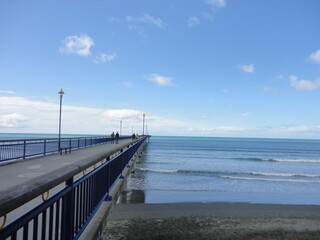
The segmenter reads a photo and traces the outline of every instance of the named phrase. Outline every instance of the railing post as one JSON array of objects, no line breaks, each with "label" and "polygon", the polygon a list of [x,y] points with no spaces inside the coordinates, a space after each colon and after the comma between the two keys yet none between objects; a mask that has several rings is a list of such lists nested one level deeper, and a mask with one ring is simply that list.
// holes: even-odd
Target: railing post
[{"label": "railing post", "polygon": [[72,240],[74,235],[74,196],[73,181],[73,177],[72,177],[66,181],[66,187],[68,187],[73,188],[66,195],[63,199],[62,206],[62,220],[61,239],[64,240]]},{"label": "railing post", "polygon": [[26,157],[26,140],[24,140],[24,146],[23,155],[23,159],[27,158]]},{"label": "railing post", "polygon": [[46,155],[46,139],[44,139],[44,155]]},{"label": "railing post", "polygon": [[80,138],[78,138],[78,150],[80,147]]},{"label": "railing post", "polygon": [[108,195],[110,194],[111,180],[110,182],[111,174],[111,168],[110,157],[109,155],[106,159],[108,171],[107,180],[107,188],[108,194],[105,200],[106,201],[112,201],[112,196]]},{"label": "railing post", "polygon": [[119,178],[122,179],[124,179],[123,172],[124,168],[123,163],[123,149],[120,150],[121,165],[121,174]]}]

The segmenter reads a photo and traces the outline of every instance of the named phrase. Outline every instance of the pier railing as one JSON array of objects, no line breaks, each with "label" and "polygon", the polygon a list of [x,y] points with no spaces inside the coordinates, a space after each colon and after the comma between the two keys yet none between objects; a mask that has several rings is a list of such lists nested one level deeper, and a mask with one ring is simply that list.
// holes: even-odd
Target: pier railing
[{"label": "pier railing", "polygon": [[[56,153],[64,147],[71,147],[72,150],[77,149],[84,148],[113,141],[116,140],[110,137],[79,137],[77,138],[57,138],[35,139],[30,139],[8,140],[0,140],[0,162],[3,161],[18,159],[24,159],[30,157],[38,156],[42,156],[53,153]],[[119,140],[131,138],[131,136],[124,136],[119,138]]]},{"label": "pier railing", "polygon": [[110,190],[117,180],[122,177],[123,170],[128,166],[130,162],[146,140],[147,136],[140,138],[137,142],[130,144],[127,149],[123,149],[115,156],[106,158],[104,163],[76,181],[74,181],[74,177],[69,178],[66,182],[66,187],[47,200],[16,220],[12,222],[0,231],[0,240],[9,239],[50,239],[69,240],[78,239],[101,204],[109,199],[109,194]]}]

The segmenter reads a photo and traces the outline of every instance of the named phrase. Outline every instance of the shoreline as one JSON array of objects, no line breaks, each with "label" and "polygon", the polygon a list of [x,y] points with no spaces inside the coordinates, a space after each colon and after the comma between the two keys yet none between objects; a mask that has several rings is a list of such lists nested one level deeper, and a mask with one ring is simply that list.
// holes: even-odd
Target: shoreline
[{"label": "shoreline", "polygon": [[192,216],[211,217],[237,217],[252,218],[257,217],[261,218],[268,217],[286,217],[309,218],[320,218],[320,205],[303,205],[281,204],[262,204],[240,203],[230,203],[226,202],[212,203],[203,203],[200,202],[196,203],[171,203],[151,204],[145,203],[123,204],[119,203],[115,205],[109,220],[115,220],[126,219],[124,220],[139,218],[164,218]]},{"label": "shoreline", "polygon": [[300,205],[266,204],[230,203],[180,203],[152,204],[138,203],[136,204],[117,204],[114,208],[103,231],[102,239],[129,239],[133,240],[138,239],[218,239],[223,240],[238,239],[273,239],[271,240],[308,239],[315,240],[320,238],[320,206],[314,205]]},{"label": "shoreline", "polygon": [[[148,204],[185,203],[234,203],[261,204],[268,204],[291,205],[311,205],[320,206],[319,196],[312,194],[302,194],[274,193],[264,193],[242,192],[222,192],[200,191],[180,191],[174,190],[170,191],[166,190],[143,190],[131,189],[126,182],[119,198],[118,203],[144,203]],[[128,180],[130,181],[130,176]]]}]

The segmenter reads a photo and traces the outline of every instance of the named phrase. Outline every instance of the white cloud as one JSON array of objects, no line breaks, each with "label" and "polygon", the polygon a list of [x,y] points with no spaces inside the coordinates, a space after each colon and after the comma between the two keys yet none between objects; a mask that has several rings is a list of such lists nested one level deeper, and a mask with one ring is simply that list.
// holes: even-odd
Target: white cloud
[{"label": "white cloud", "polygon": [[316,51],[309,56],[310,59],[314,62],[320,64],[320,49]]},{"label": "white cloud", "polygon": [[[170,118],[153,115],[152,113],[146,112],[146,122],[150,134],[154,135],[169,136],[204,136],[237,137],[270,137],[319,138],[320,130],[320,125],[293,125],[289,126],[249,127],[233,125],[218,125],[205,117],[193,120],[189,119],[184,119]],[[132,134],[132,129],[137,133],[142,134],[142,117],[143,111],[135,109],[109,109],[68,105],[65,100],[62,107],[62,133],[77,134],[105,134],[109,135],[112,131],[119,131],[119,121],[122,120],[122,134]],[[59,103],[57,98],[56,103],[31,100],[26,98],[13,96],[0,96],[0,126],[2,132],[46,133],[58,133],[59,110]]]},{"label": "white cloud", "polygon": [[124,82],[121,84],[128,88],[135,88],[135,86],[132,82],[127,81],[125,82]]},{"label": "white cloud", "polygon": [[206,0],[206,3],[215,7],[221,8],[226,6],[226,0]]},{"label": "white cloud", "polygon": [[116,23],[121,22],[119,18],[113,17],[112,17],[108,19],[107,22],[112,23]]},{"label": "white cloud", "polygon": [[288,133],[293,132],[291,133],[298,132],[305,132],[320,131],[320,125],[316,126],[308,125],[310,126],[306,125],[294,125],[292,126],[283,126],[279,128],[279,131],[286,132],[290,132]]},{"label": "white cloud", "polygon": [[1,93],[4,94],[16,94],[16,92],[14,91],[10,91],[0,90],[0,95]]},{"label": "white cloud", "polygon": [[277,88],[268,87],[264,87],[261,89],[265,92],[268,92],[276,94],[280,92],[279,91]]},{"label": "white cloud", "polygon": [[132,31],[136,31],[137,33],[145,38],[148,38],[148,35],[142,26],[133,25],[129,25],[128,28],[128,29]]},{"label": "white cloud", "polygon": [[129,119],[134,120],[141,119],[143,112],[142,111],[127,109],[109,109],[111,110],[107,110],[102,113],[103,116],[106,117],[114,119]]},{"label": "white cloud", "polygon": [[80,35],[82,36],[73,35],[75,36],[70,36],[66,37],[63,41],[63,45],[60,49],[61,52],[64,53],[71,54],[75,54],[81,56],[90,56],[91,54],[90,48],[95,45],[92,38],[86,35]]},{"label": "white cloud", "polygon": [[200,24],[200,21],[197,17],[193,16],[191,17],[189,17],[188,22],[188,26],[189,28],[194,27],[195,27],[195,26]]},{"label": "white cloud", "polygon": [[66,37],[63,41],[63,46],[60,47],[60,52],[62,53],[71,54],[75,54],[79,56],[86,56],[86,57],[90,56],[96,64],[109,62],[114,60],[117,56],[117,54],[115,53],[106,54],[108,53],[99,53],[98,55],[92,54],[91,49],[95,44],[92,38],[86,35],[80,35],[82,36],[73,35],[75,36],[70,36]]},{"label": "white cloud", "polygon": [[17,128],[25,126],[24,121],[29,119],[21,114],[17,113],[11,113],[13,114],[1,115],[0,116],[0,128]]},{"label": "white cloud", "polygon": [[[36,101],[21,97],[4,96],[0,96],[0,123],[2,127],[2,131],[12,132],[12,127],[20,127],[18,132],[49,133],[56,133],[59,119],[59,102],[55,103],[42,101]],[[131,125],[141,126],[141,122],[138,118],[139,112],[142,119],[142,112],[135,110],[111,110],[98,108],[77,106],[67,105],[64,100],[62,107],[62,133],[73,133],[104,134],[104,131],[114,131],[119,129],[119,118],[125,118],[125,120],[130,121],[130,128],[127,124],[127,134],[131,134]]]},{"label": "white cloud", "polygon": [[301,90],[315,90],[319,88],[320,88],[320,78],[316,79],[315,81],[303,80],[299,80],[297,76],[292,75],[288,78],[290,78],[291,86],[296,89]]},{"label": "white cloud", "polygon": [[94,63],[98,64],[100,63],[104,63],[112,61],[117,57],[117,54],[116,53],[108,54],[104,53],[100,53],[99,55],[94,57]]},{"label": "white cloud", "polygon": [[170,86],[174,85],[172,83],[172,79],[169,77],[162,76],[157,74],[152,74],[151,76],[150,74],[149,80],[159,85],[160,86]]},{"label": "white cloud", "polygon": [[159,28],[165,28],[165,26],[166,24],[159,18],[154,17],[148,14],[143,13],[142,16],[136,17],[128,16],[126,17],[126,21],[130,23],[142,23],[151,25],[155,26]]},{"label": "white cloud", "polygon": [[284,78],[283,74],[280,74],[276,76],[275,79],[276,80],[283,80]]},{"label": "white cloud", "polygon": [[252,114],[248,112],[243,112],[245,113],[241,113],[240,116],[245,117],[250,116]]},{"label": "white cloud", "polygon": [[240,71],[241,70],[245,72],[252,73],[254,72],[254,65],[252,64],[248,64],[250,65],[237,65],[237,67]]}]

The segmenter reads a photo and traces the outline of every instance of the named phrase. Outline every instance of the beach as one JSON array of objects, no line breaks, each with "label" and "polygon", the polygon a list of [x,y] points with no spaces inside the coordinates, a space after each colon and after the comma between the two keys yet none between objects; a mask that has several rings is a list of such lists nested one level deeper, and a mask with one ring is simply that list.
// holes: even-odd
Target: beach
[{"label": "beach", "polygon": [[289,239],[320,239],[320,206],[312,205],[292,205],[270,204],[225,203],[184,203],[162,204],[147,204],[140,203],[136,204],[117,204],[114,208],[108,220],[101,239],[192,239]]}]

